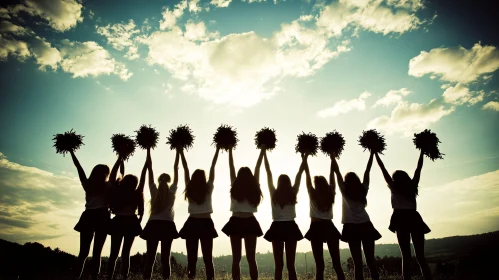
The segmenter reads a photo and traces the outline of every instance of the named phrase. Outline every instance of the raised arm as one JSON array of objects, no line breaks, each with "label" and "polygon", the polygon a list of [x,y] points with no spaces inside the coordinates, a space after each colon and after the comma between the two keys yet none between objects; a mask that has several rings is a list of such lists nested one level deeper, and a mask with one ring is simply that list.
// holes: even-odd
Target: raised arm
[{"label": "raised arm", "polygon": [[111,184],[115,184],[118,171],[118,169],[121,164],[123,160],[121,156],[118,156],[118,158],[113,167],[111,171],[111,172],[110,176],[109,181]]},{"label": "raised arm", "polygon": [[334,182],[334,174],[332,173],[336,173],[336,176],[338,183],[339,188],[342,194],[345,187],[343,178],[341,173],[339,169],[339,165],[333,155],[331,158],[331,173],[329,174],[332,174],[330,178],[330,181]]},{"label": "raised arm", "polygon": [[257,161],[254,172],[254,176],[257,182],[259,183],[259,179],[260,169],[264,153],[265,153],[265,149],[261,149],[260,154]]},{"label": "raised arm", "polygon": [[306,158],[305,161],[305,165],[304,169],[306,176],[306,181],[307,189],[309,192],[313,190],[312,182],[309,170],[309,168],[308,163]]},{"label": "raised arm", "polygon": [[185,158],[183,151],[183,149],[180,149],[179,151],[181,158],[182,163],[184,171],[184,177],[186,188],[189,183],[190,181],[190,175],[186,159]]},{"label": "raised arm", "polygon": [[370,156],[367,165],[364,175],[363,182],[364,187],[367,188],[369,187],[370,181],[370,171],[372,166],[373,158],[373,153],[370,153]]},{"label": "raised arm", "polygon": [[209,181],[213,183],[215,178],[215,168],[217,161],[219,153],[220,148],[218,147],[217,146],[215,154],[213,158],[212,163],[210,170],[209,177]]},{"label": "raised arm", "polygon": [[302,161],[300,165],[299,170],[296,175],[293,187],[296,193],[298,193],[301,182],[301,180],[302,174],[305,168],[305,162],[308,155],[303,155],[302,153]]},{"label": "raised arm", "polygon": [[178,181],[178,177],[179,161],[179,157],[180,155],[179,150],[176,150],[176,155],[174,163],[174,176],[172,185],[177,185]]},{"label": "raised arm", "polygon": [[387,182],[388,186],[392,187],[391,186],[393,182],[393,181],[390,175],[386,169],[383,163],[378,154],[379,153],[375,153],[376,160],[378,163],[382,172],[386,182]]},{"label": "raised arm", "polygon": [[124,161],[125,160],[121,161],[120,166],[120,171],[121,177],[124,177],[125,175],[125,168]]},{"label": "raised arm", "polygon": [[267,175],[268,186],[270,194],[272,195],[275,190],[275,187],[273,182],[273,178],[270,167],[266,152],[265,150],[264,155],[264,163]]},{"label": "raised arm", "polygon": [[148,182],[150,187],[151,187],[155,184],[154,180],[154,175],[152,165],[152,160],[150,152],[150,149],[147,149],[147,160],[146,160],[148,172]]},{"label": "raised arm", "polygon": [[232,152],[232,148],[230,149],[229,150],[229,163],[230,175],[231,185],[235,180],[236,178],[236,174],[234,164]]},{"label": "raised arm", "polygon": [[148,167],[148,160],[147,157],[143,167],[140,178],[139,183],[137,190],[139,193],[143,193],[143,191],[145,183],[145,178]]},{"label": "raised arm", "polygon": [[420,156],[419,158],[417,167],[415,171],[414,176],[412,180],[415,184],[416,186],[419,185],[420,178],[421,172],[423,165],[424,158],[424,154],[421,150]]},{"label": "raised arm", "polygon": [[86,185],[87,179],[86,175],[77,158],[73,151],[70,151],[71,156],[74,164],[76,166],[77,170],[80,180],[81,183],[84,188],[85,189],[86,189]]}]

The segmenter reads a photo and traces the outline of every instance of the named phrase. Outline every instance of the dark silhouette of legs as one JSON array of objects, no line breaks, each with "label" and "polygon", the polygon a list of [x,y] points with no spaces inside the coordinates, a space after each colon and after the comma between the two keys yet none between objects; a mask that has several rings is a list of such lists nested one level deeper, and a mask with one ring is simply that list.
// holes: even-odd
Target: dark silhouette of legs
[{"label": "dark silhouette of legs", "polygon": [[297,280],[297,278],[295,266],[295,261],[296,251],[297,241],[286,241],[285,244],[286,260],[286,264],[288,272],[288,276],[289,280]]},{"label": "dark silhouette of legs", "polygon": [[[361,246],[361,240],[352,240],[348,242],[350,251],[354,264],[354,279],[357,280],[364,280],[363,271],[363,260]],[[366,256],[367,258],[367,253]]]},{"label": "dark silhouette of legs", "polygon": [[425,241],[424,234],[420,233],[412,233],[411,235],[416,257],[417,260],[421,270],[421,272],[425,280],[431,280],[432,278],[430,270],[424,255],[424,245]]},{"label": "dark silhouette of legs", "polygon": [[74,273],[78,275],[75,276],[79,279],[82,275],[84,268],[85,263],[90,251],[90,248],[93,237],[93,232],[81,232],[80,235],[80,248],[79,252],[74,269]]},{"label": "dark silhouette of legs", "polygon": [[92,280],[96,280],[100,271],[101,261],[101,257],[102,249],[106,240],[107,236],[107,232],[102,232],[98,231],[100,232],[95,232],[93,248],[92,257],[93,268],[92,271]]},{"label": "dark silhouette of legs", "polygon": [[170,263],[171,248],[173,239],[167,239],[169,240],[165,240],[161,241],[161,258],[162,266],[163,270],[162,271],[163,279],[170,279],[171,274]]},{"label": "dark silhouette of legs", "polygon": [[121,269],[122,279],[126,280],[128,276],[129,272],[130,260],[130,253],[135,237],[136,236],[125,236],[124,239],[121,257],[122,264]]},{"label": "dark silhouette of legs", "polygon": [[107,271],[107,276],[108,280],[109,280],[113,279],[114,275],[115,268],[116,262],[117,259],[120,251],[121,245],[123,238],[123,236],[119,235],[112,235],[111,238],[111,247],[110,254],[108,262]]},{"label": "dark silhouette of legs", "polygon": [[323,254],[323,244],[322,240],[311,240],[311,243],[312,251],[316,265],[316,280],[323,280],[324,278],[324,270],[325,266]]},{"label": "dark silhouette of legs", "polygon": [[375,257],[375,240],[363,240],[362,243],[366,260],[367,265],[369,269],[372,280],[379,280],[379,274],[376,266]]},{"label": "dark silhouette of legs", "polygon": [[187,266],[188,272],[188,278],[191,279],[195,278],[196,274],[196,269],[198,254],[199,239],[195,238],[187,238],[186,240],[187,256],[188,262]]},{"label": "dark silhouette of legs", "polygon": [[273,252],[275,267],[274,279],[277,280],[281,280],[284,266],[284,262],[283,258],[284,252],[284,242],[282,241],[272,241]]},{"label": "dark silhouette of legs", "polygon": [[213,250],[213,238],[204,238],[200,240],[201,245],[201,249],[203,256],[203,260],[205,265],[206,275],[206,279],[209,280],[213,280],[214,278],[214,268],[212,252]]},{"label": "dark silhouette of legs", "polygon": [[256,234],[251,236],[246,236],[244,237],[245,245],[246,257],[249,267],[249,272],[251,280],[257,280],[258,278],[258,268],[256,260],[256,252],[257,238]]},{"label": "dark silhouette of legs", "polygon": [[232,254],[232,279],[235,280],[240,280],[240,266],[242,246],[242,237],[240,236],[235,236],[231,235],[230,237]]},{"label": "dark silhouette of legs", "polygon": [[[160,240],[147,240],[146,243],[147,249],[146,256],[146,260],[143,275],[144,280],[148,280],[151,278],[152,272],[156,257],[157,249],[159,241]],[[163,256],[163,251],[161,255]]]},{"label": "dark silhouette of legs", "polygon": [[402,257],[402,269],[403,279],[406,280],[410,280],[411,278],[411,258],[410,237],[410,233],[408,232],[396,231],[399,246],[401,251]]},{"label": "dark silhouette of legs", "polygon": [[335,239],[331,239],[327,240],[327,243],[329,251],[332,261],[333,267],[337,275],[338,280],[345,280],[345,276],[342,267],[340,258],[339,243],[339,238],[333,238]]}]

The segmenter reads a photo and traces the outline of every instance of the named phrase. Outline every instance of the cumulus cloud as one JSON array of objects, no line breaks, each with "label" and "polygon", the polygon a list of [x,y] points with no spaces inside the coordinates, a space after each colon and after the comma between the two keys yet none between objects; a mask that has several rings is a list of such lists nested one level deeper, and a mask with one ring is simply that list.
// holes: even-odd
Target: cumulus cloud
[{"label": "cumulus cloud", "polygon": [[0,7],[0,18],[3,19],[9,19],[11,18],[7,9],[3,7]]},{"label": "cumulus cloud", "polygon": [[1,22],[0,20],[0,34],[4,34],[8,33],[16,35],[25,35],[30,33],[27,29],[23,27],[12,23],[6,20],[2,20]]},{"label": "cumulus cloud", "polygon": [[391,90],[383,97],[377,100],[373,107],[376,107],[381,105],[383,106],[387,106],[401,102],[404,96],[406,96],[412,92],[407,89],[408,88],[402,88],[399,90]]},{"label": "cumulus cloud", "polygon": [[413,133],[423,129],[427,128],[432,124],[438,121],[443,117],[452,113],[455,109],[454,107],[446,108],[441,100],[433,99],[428,104],[410,103],[403,101],[399,102],[392,112],[390,116],[385,115],[374,119],[368,123],[368,127],[384,130],[387,134],[402,133],[406,136],[410,136]]},{"label": "cumulus cloud", "polygon": [[97,33],[107,38],[107,42],[114,48],[121,51],[128,49],[125,57],[131,60],[139,58],[138,48],[135,44],[133,38],[140,32],[137,28],[133,20],[131,20],[126,24],[120,23],[111,25],[109,24],[106,26],[97,27]]},{"label": "cumulus cloud", "polygon": [[163,19],[161,20],[160,21],[160,30],[166,30],[171,29],[175,27],[177,23],[177,20],[184,14],[184,10],[188,7],[188,4],[186,0],[182,0],[182,1],[175,5],[173,9],[170,9],[170,7],[164,7],[163,9],[162,15]]},{"label": "cumulus cloud", "polygon": [[483,99],[485,94],[484,90],[476,92],[470,91],[468,87],[467,87],[462,84],[458,83],[457,85],[447,87],[444,92],[443,95],[445,102],[458,105],[468,104],[472,105],[484,100]]},{"label": "cumulus cloud", "polygon": [[0,33],[0,61],[5,60],[8,58],[6,57],[12,56],[22,61],[23,60],[29,57],[31,54],[28,48],[28,44],[26,42],[17,40],[12,38],[7,38],[3,36]]},{"label": "cumulus cloud", "polygon": [[206,41],[210,39],[211,38],[218,38],[219,36],[219,32],[215,32],[211,33],[208,32],[205,24],[203,21],[197,22],[197,23],[193,21],[188,21],[185,25],[185,32],[184,37],[192,41]]},{"label": "cumulus cloud", "polygon": [[482,108],[485,110],[488,110],[499,111],[499,102],[495,101],[489,101],[489,102],[485,104]]},{"label": "cumulus cloud", "polygon": [[29,47],[32,53],[36,60],[38,65],[40,65],[39,70],[46,70],[48,66],[54,70],[58,69],[58,64],[63,59],[59,51],[43,38],[36,36],[33,42]]},{"label": "cumulus cloud", "polygon": [[112,74],[116,75],[126,82],[132,75],[123,63],[118,62],[110,56],[109,52],[95,42],[91,41],[83,42],[72,42],[66,39],[62,41],[62,47],[59,49],[63,59],[60,64],[62,69],[66,72],[72,73],[74,78],[78,77],[97,76],[104,74],[108,75]]},{"label": "cumulus cloud", "polygon": [[499,50],[493,46],[482,46],[479,41],[471,49],[467,49],[461,46],[445,48],[446,47],[432,49],[429,52],[423,51],[417,56],[411,59],[409,63],[409,75],[417,77],[421,77],[427,74],[434,76],[439,76],[443,81],[455,82],[465,84],[475,81],[482,75],[496,71],[499,67]]},{"label": "cumulus cloud", "polygon": [[224,8],[228,7],[232,0],[211,0],[210,3],[210,4],[220,8]]},{"label": "cumulus cloud", "polygon": [[323,118],[336,116],[340,114],[345,114],[353,110],[364,111],[366,107],[365,100],[372,95],[368,92],[364,92],[358,98],[349,100],[343,100],[336,102],[333,106],[319,111],[317,114],[319,117]]},{"label": "cumulus cloud", "polygon": [[39,17],[47,21],[52,28],[58,31],[66,31],[76,26],[78,22],[83,22],[82,11],[83,7],[79,1],[71,0],[23,0],[22,4],[18,4],[13,6],[9,6],[8,9],[10,13],[17,16],[19,13],[24,12],[34,17]]}]

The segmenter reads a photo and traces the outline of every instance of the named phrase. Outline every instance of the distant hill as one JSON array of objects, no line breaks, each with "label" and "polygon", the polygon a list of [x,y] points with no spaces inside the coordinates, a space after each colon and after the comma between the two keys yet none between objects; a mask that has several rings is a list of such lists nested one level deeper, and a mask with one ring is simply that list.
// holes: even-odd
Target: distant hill
[{"label": "distant hill", "polygon": [[[477,235],[448,237],[439,239],[428,239],[425,244],[426,256],[434,272],[446,276],[440,279],[499,279],[499,273],[496,267],[499,263],[499,231]],[[27,243],[22,245],[0,239],[0,279],[4,280],[11,279],[66,279],[72,265],[76,257],[56,248],[45,247],[38,243]],[[397,244],[377,244],[376,248],[377,262],[381,270],[388,274],[395,274],[400,273],[400,251]],[[296,260],[297,273],[300,275],[313,274],[315,267],[314,260],[311,252],[297,253]],[[257,255],[260,274],[264,277],[272,277],[274,267],[272,252]],[[232,259],[230,255],[214,258],[217,274],[230,274],[231,263]],[[137,254],[131,258],[131,271],[135,273],[141,273],[146,254]],[[183,253],[172,253],[172,257],[176,260],[175,273],[181,275],[187,259]],[[346,270],[351,269],[352,263],[348,249],[341,249],[340,254]],[[241,265],[242,273],[248,273],[247,264],[243,258]],[[328,262],[328,274],[331,274],[329,254],[326,250],[324,254]],[[199,270],[203,268],[203,262],[200,257],[198,265]],[[103,265],[107,263],[107,258],[103,258]],[[158,263],[155,270],[159,271]],[[414,262],[415,269],[418,264]]]}]

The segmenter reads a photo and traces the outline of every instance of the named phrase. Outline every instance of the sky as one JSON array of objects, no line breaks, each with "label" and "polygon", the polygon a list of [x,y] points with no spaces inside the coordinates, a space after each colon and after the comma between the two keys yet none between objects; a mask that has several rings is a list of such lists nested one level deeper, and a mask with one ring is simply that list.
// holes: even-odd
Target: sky
[{"label": "sky", "polygon": [[[196,135],[194,148],[185,153],[190,169],[209,169],[213,154],[212,137],[219,124],[229,124],[237,129],[240,142],[234,153],[236,168],[247,166],[253,169],[258,155],[253,139],[255,132],[264,127],[275,128],[278,140],[277,148],[268,155],[273,175],[287,174],[293,179],[300,165],[300,156],[293,150],[300,132],[312,132],[320,137],[335,129],[344,135],[347,144],[339,162],[341,172],[353,171],[362,176],[369,156],[356,142],[363,130],[375,128],[386,136],[387,149],[382,157],[389,172],[399,169],[414,173],[419,153],[412,143],[413,134],[429,128],[439,136],[444,159],[433,162],[425,158],[418,200],[418,210],[432,230],[426,238],[474,234],[499,230],[499,76],[499,38],[494,30],[499,23],[497,11],[488,1],[358,0],[322,1],[239,0],[123,1],[25,0],[1,2],[0,15],[0,238],[19,243],[36,242],[74,254],[78,253],[78,232],[72,230],[84,208],[84,193],[70,157],[54,153],[52,135],[73,129],[84,136],[84,145],[76,154],[88,175],[95,164],[113,164],[116,159],[109,137],[116,132],[131,135],[143,124],[150,124],[160,132],[160,144],[152,153],[155,174],[172,173],[174,154],[165,143],[169,130],[187,123]],[[217,164],[212,216],[220,236],[215,240],[214,255],[230,255],[230,241],[220,230],[230,217],[228,153],[221,153]],[[391,214],[390,195],[376,162],[372,168],[367,210],[373,223],[383,236],[377,243],[396,243],[396,236],[387,229]],[[310,224],[309,203],[303,180],[298,199],[296,221],[304,234]],[[256,216],[265,232],[272,222],[265,172],[262,167],[261,182],[264,198]],[[181,228],[188,216],[187,205],[182,196],[185,185],[181,175],[175,209],[177,229]],[[329,175],[329,159],[320,154],[308,160],[312,175]],[[127,173],[138,175],[145,160],[145,151],[138,150],[126,164]],[[341,230],[341,198],[338,193],[334,207],[334,224]],[[137,237],[131,253],[146,252],[145,241]],[[271,252],[271,243],[259,238],[257,252]],[[172,251],[185,252],[185,244],[181,239],[174,241]],[[298,252],[310,251],[310,244],[305,240],[298,243]],[[146,187],[145,196],[148,202],[151,195]],[[103,252],[108,255],[109,238]]]}]

